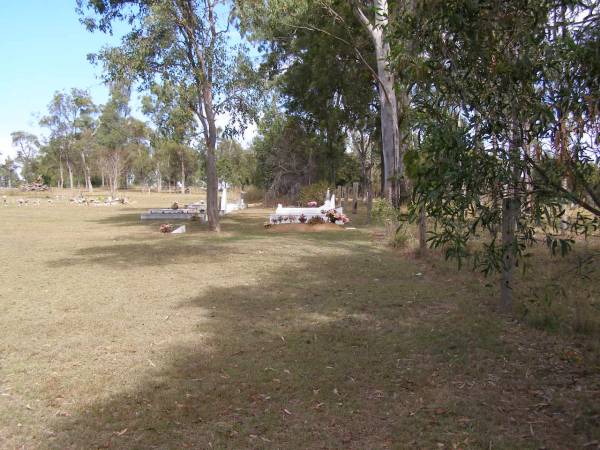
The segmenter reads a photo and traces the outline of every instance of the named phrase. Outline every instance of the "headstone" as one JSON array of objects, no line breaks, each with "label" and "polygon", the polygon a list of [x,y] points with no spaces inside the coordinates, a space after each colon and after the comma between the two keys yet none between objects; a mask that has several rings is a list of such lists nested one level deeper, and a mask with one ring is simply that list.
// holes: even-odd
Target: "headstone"
[{"label": "headstone", "polygon": [[227,210],[227,188],[224,184],[222,191],[220,209],[221,211],[226,212]]},{"label": "headstone", "polygon": [[186,227],[187,226],[183,225],[170,232],[173,234],[181,234],[186,233]]}]

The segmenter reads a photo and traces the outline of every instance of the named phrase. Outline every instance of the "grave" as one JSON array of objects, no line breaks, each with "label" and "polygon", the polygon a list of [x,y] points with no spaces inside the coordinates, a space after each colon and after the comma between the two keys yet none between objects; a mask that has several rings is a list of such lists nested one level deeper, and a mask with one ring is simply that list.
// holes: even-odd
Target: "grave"
[{"label": "grave", "polygon": [[343,207],[336,207],[336,199],[335,194],[331,194],[328,189],[323,205],[316,207],[283,207],[282,204],[278,204],[276,211],[269,216],[269,223],[273,224],[284,223],[301,223],[300,219],[302,215],[307,221],[314,217],[319,217],[328,223],[327,212],[334,209],[336,213],[343,214]]},{"label": "grave", "polygon": [[224,183],[221,188],[220,215],[224,215],[237,210],[245,209],[246,207],[242,194],[240,194],[240,199],[238,203],[228,203],[227,192],[228,187],[226,183]]},{"label": "grave", "polygon": [[151,209],[141,215],[141,220],[163,220],[167,221],[178,220],[188,220],[197,219],[201,221],[206,221],[206,204],[202,201],[198,202],[187,205],[183,208],[169,208]]}]

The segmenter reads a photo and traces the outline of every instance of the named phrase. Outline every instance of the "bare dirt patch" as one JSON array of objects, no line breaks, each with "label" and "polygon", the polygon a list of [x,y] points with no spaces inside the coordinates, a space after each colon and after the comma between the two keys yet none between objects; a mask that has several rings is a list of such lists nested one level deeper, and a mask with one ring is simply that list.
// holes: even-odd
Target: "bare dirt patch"
[{"label": "bare dirt patch", "polygon": [[316,224],[312,225],[306,224],[282,224],[272,225],[266,228],[269,232],[276,233],[296,232],[301,233],[311,233],[329,231],[345,231],[346,229],[342,226],[331,223]]}]

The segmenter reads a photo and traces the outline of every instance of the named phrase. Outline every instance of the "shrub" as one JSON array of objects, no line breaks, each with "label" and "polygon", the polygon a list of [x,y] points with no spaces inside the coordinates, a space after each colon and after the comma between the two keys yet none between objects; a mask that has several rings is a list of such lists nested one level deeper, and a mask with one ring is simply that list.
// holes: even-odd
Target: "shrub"
[{"label": "shrub", "polygon": [[254,186],[249,186],[245,189],[244,200],[246,204],[256,203],[260,203],[264,201],[265,192],[264,190]]},{"label": "shrub", "polygon": [[324,202],[327,191],[330,187],[328,183],[323,181],[306,186],[304,186],[300,189],[299,198],[301,204],[305,205],[312,201],[316,201],[318,204],[322,204]]},{"label": "shrub", "polygon": [[401,219],[401,213],[399,209],[394,208],[388,200],[384,199],[374,199],[373,202],[371,214],[372,214],[372,220],[376,223],[384,225],[389,221],[395,223],[399,222]]},{"label": "shrub", "polygon": [[308,225],[324,224],[325,223],[324,219],[320,216],[313,216],[307,221]]}]

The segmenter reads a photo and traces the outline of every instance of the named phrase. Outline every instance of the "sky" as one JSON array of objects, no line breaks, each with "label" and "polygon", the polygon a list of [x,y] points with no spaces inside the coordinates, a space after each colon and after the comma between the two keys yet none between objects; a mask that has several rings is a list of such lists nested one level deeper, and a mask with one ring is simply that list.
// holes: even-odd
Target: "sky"
[{"label": "sky", "polygon": [[0,152],[2,161],[7,155],[14,156],[16,151],[11,144],[10,132],[21,130],[38,134],[41,130],[37,124],[39,116],[44,114],[55,91],[67,90],[73,87],[88,89],[97,103],[104,103],[109,92],[100,79],[101,70],[87,62],[86,55],[95,52],[105,45],[118,43],[118,38],[98,33],[90,33],[79,22],[79,17],[75,11],[75,0],[0,0]]},{"label": "sky", "polygon": [[[15,157],[16,151],[12,146],[10,134],[14,131],[26,131],[40,135],[45,131],[38,126],[39,117],[45,114],[47,106],[55,92],[75,87],[89,90],[96,104],[105,103],[109,92],[100,79],[101,69],[87,62],[86,56],[97,51],[104,46],[118,44],[120,37],[88,32],[79,22],[79,17],[75,10],[76,0],[0,0],[0,162],[7,156]],[[249,142],[255,126],[244,136],[243,141]]]}]

